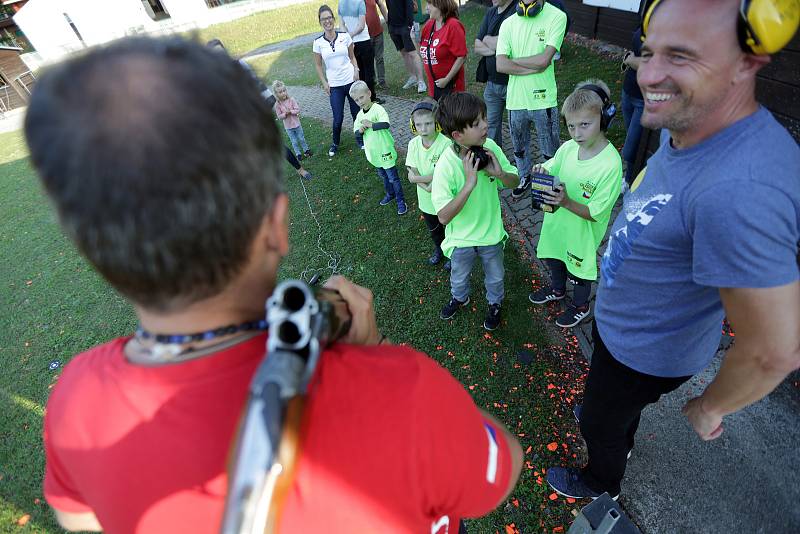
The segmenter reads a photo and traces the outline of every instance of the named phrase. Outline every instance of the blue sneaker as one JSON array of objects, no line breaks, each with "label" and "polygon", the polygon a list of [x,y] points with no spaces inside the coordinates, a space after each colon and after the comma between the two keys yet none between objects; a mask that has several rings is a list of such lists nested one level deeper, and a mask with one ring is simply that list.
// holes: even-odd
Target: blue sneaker
[{"label": "blue sneaker", "polygon": [[407,213],[408,209],[404,201],[400,200],[398,200],[397,214],[399,215],[403,215]]},{"label": "blue sneaker", "polygon": [[396,198],[388,194],[386,194],[382,200],[379,203],[380,206],[384,206],[387,205],[393,201]]},{"label": "blue sneaker", "polygon": [[334,157],[336,154],[338,150],[338,145],[334,144],[331,144],[331,145],[328,152],[328,156],[330,157]]},{"label": "blue sneaker", "polygon": [[[597,492],[591,489],[584,483],[581,472],[577,469],[557,467],[548,468],[546,477],[548,485],[554,490],[561,495],[572,498],[579,499],[591,498],[593,500],[601,496],[602,492]],[[619,496],[619,492],[615,495],[611,495],[611,498],[616,501]]]}]

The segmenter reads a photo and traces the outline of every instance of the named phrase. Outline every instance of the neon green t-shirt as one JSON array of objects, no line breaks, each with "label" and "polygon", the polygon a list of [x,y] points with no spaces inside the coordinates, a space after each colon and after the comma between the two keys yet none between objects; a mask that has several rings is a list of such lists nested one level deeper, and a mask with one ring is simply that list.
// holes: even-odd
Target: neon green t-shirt
[{"label": "neon green t-shirt", "polygon": [[[443,152],[452,147],[452,141],[442,134],[438,134],[430,147],[426,148],[423,144],[421,136],[417,135],[409,141],[406,158],[406,166],[415,168],[420,176],[429,176],[433,174],[435,165]],[[431,193],[422,188],[420,183],[416,186],[419,209],[425,213],[435,215],[436,211],[431,199]]]},{"label": "neon green t-shirt", "polygon": [[594,222],[582,218],[563,207],[552,213],[545,213],[536,255],[541,259],[554,258],[564,262],[569,272],[580,279],[597,280],[597,263],[596,252],[606,232],[612,209],[620,194],[622,175],[622,160],[616,148],[610,143],[598,154],[588,160],[578,160],[579,145],[571,139],[560,147],[553,158],[543,164],[550,174],[557,176],[565,187],[568,195],[573,201],[587,206]]},{"label": "neon green t-shirt", "polygon": [[[394,144],[394,140],[389,129],[374,130],[368,127],[363,134],[363,140],[367,159],[373,166],[387,169],[395,166],[397,158],[397,154]],[[373,103],[368,111],[360,110],[354,121],[354,132],[358,131],[361,125],[361,121],[365,119],[374,123],[381,122],[390,123],[389,115],[381,105]]]},{"label": "neon green t-shirt", "polygon": [[[443,252],[449,258],[456,247],[489,246],[506,240],[508,236],[503,225],[498,190],[504,188],[503,182],[488,175],[484,170],[478,172],[477,183],[461,210],[445,227],[445,239],[442,245]],[[432,184],[432,201],[437,213],[449,203],[461,191],[467,179],[462,160],[453,149],[444,150],[435,167]],[[509,173],[518,174],[517,168],[510,163],[498,145],[492,139],[487,139],[483,146],[494,153],[503,170]]]},{"label": "neon green t-shirt", "polygon": [[[496,55],[505,55],[510,59],[533,56],[544,52],[548,45],[560,51],[566,28],[567,18],[564,12],[545,2],[543,9],[537,16],[532,18],[512,15],[502,23],[499,32],[496,51]],[[557,90],[554,67],[552,61],[545,70],[539,73],[524,75],[510,75],[507,90],[506,108],[510,110],[538,110],[557,106]]]}]

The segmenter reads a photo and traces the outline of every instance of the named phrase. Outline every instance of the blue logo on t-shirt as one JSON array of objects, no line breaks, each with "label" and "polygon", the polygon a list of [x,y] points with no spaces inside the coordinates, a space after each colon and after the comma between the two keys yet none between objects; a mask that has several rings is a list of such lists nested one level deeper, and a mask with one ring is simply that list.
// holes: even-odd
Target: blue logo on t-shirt
[{"label": "blue logo on t-shirt", "polygon": [[601,264],[601,274],[608,287],[613,286],[617,271],[624,261],[631,253],[633,243],[642,232],[646,226],[650,224],[654,218],[667,204],[674,195],[668,194],[658,194],[645,201],[639,209],[625,214],[628,223],[622,226],[611,234]]}]

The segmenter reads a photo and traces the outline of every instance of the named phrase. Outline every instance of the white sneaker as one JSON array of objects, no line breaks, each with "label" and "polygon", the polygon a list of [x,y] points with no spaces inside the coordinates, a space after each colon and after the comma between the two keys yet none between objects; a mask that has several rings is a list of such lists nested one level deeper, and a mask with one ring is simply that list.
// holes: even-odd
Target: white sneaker
[{"label": "white sneaker", "polygon": [[418,93],[422,93],[427,92],[427,86],[425,82],[425,81],[420,80],[417,84],[417,91]]},{"label": "white sneaker", "polygon": [[414,86],[415,83],[417,83],[417,78],[414,76],[410,76],[407,81],[406,81],[402,87],[402,89],[408,89]]}]

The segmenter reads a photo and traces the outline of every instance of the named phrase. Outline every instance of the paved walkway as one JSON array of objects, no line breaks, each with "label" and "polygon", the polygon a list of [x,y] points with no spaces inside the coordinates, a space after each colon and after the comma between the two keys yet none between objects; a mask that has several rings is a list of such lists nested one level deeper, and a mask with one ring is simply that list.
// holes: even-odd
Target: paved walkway
[{"label": "paved walkway", "polygon": [[320,34],[320,32],[315,32],[283,41],[266,45],[246,53],[240,57],[243,59],[252,60],[262,56],[300,46],[307,46],[310,48],[314,41]]},{"label": "paved walkway", "polygon": [[[687,399],[699,393],[715,375],[729,340],[726,335],[712,367],[643,412],[637,443],[627,469],[621,502],[633,520],[648,534],[696,532],[727,534],[734,533],[775,533],[800,531],[800,486],[797,475],[800,462],[800,426],[797,419],[800,412],[799,375],[795,374],[766,399],[740,413],[727,417],[723,436],[711,442],[703,442],[696,438],[680,410]],[[540,273],[548,272],[535,255],[543,214],[532,209],[528,195],[518,200],[511,199],[509,190],[500,194],[506,226]],[[406,147],[411,135],[407,125],[415,100],[386,96],[384,106],[390,117],[398,150]],[[331,123],[331,113],[327,97],[320,87],[289,87],[305,115]],[[573,330],[585,355],[591,357],[590,325]],[[513,155],[506,123],[503,148],[507,155]],[[346,111],[343,132],[352,131],[352,121]]]}]

